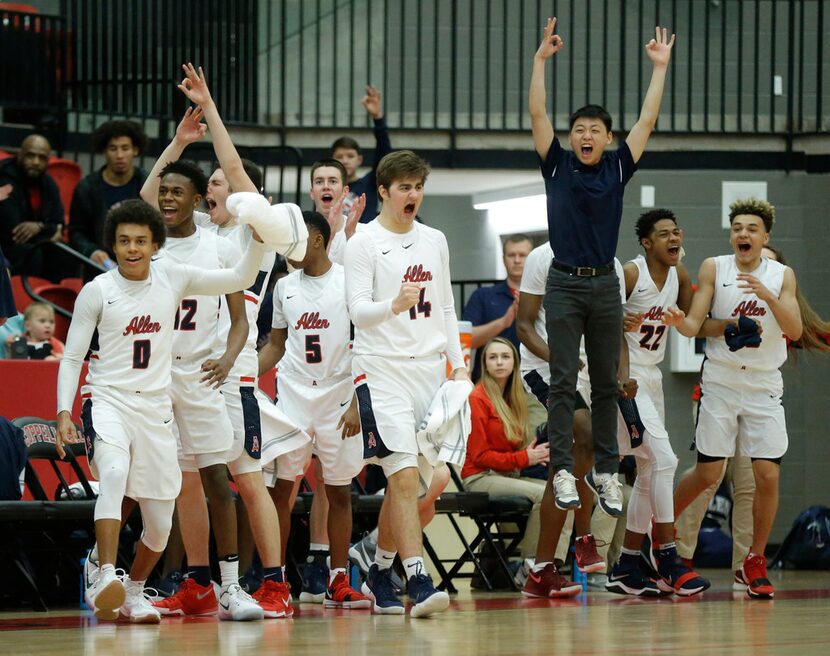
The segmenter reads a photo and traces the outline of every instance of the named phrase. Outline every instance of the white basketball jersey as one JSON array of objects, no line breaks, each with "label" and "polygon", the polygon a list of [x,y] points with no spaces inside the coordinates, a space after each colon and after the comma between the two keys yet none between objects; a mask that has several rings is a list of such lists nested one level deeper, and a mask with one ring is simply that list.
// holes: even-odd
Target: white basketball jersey
[{"label": "white basketball jersey", "polygon": [[[267,290],[268,283],[276,258],[276,253],[272,250],[267,250],[263,256],[255,282],[244,293],[245,307],[249,329],[247,341],[243,349],[238,356],[228,378],[256,378],[258,370],[258,360],[256,347],[258,336],[257,322],[261,301]],[[241,253],[245,251],[251,238],[252,234],[246,226],[239,225],[226,229],[219,228],[216,232],[225,237],[239,247]],[[220,343],[225,346],[231,323],[227,305],[224,301],[220,305],[219,326],[218,330]]]},{"label": "white basketball jersey", "polygon": [[119,285],[120,273],[115,269],[100,275],[91,284],[99,285],[102,295],[102,302],[97,330],[97,344],[93,341],[86,382],[93,385],[145,392],[165,390],[170,384],[171,348],[175,309],[181,292],[171,281],[165,266],[153,263],[150,270],[149,285],[136,298],[124,292]]},{"label": "white basketball jersey", "polygon": [[[224,352],[224,344],[220,341],[217,326],[220,304],[224,304],[224,300],[219,296],[194,296],[183,298],[176,314],[172,351],[174,367],[177,361],[211,357]],[[213,232],[197,226],[195,234],[185,238],[168,238],[160,255],[175,262],[209,270],[232,268],[241,255],[238,249],[226,239],[217,235]]]},{"label": "white basketball jersey", "polygon": [[[354,354],[393,357],[426,357],[438,355],[446,351],[448,342],[445,307],[454,307],[449,270],[449,254],[445,236],[437,230],[416,222],[409,232],[402,234],[394,233],[382,227],[379,220],[373,220],[355,234],[347,244],[347,249],[366,249],[373,264],[372,301],[389,301],[398,296],[403,282],[415,282],[422,286],[419,302],[410,309],[371,328],[356,329],[354,344]],[[352,294],[350,285],[347,292],[351,304]],[[350,284],[348,271],[346,283]]]},{"label": "white basketball jersey", "polygon": [[[526,259],[521,281],[520,292],[544,297],[547,277],[553,257],[553,251],[547,241],[531,251]],[[549,364],[535,355],[521,343],[520,348],[520,369],[523,374],[530,371],[549,368]],[[547,343],[546,320],[544,305],[541,303],[534,327],[537,334]]]},{"label": "white basketball jersey", "polygon": [[[741,314],[760,322],[762,329],[762,343],[756,348],[743,348],[734,352],[730,351],[723,337],[707,338],[705,358],[722,363],[741,366],[756,370],[776,370],[786,361],[787,353],[786,341],[782,330],[769,306],[754,294],[745,294],[736,277],[739,272],[733,255],[713,257],[716,267],[715,286],[711,312],[712,318],[737,321]],[[784,278],[785,266],[767,258],[761,258],[761,265],[751,273],[776,297],[780,296]]]},{"label": "white basketball jersey", "polygon": [[651,277],[646,260],[643,256],[639,255],[632,262],[638,267],[638,277],[631,295],[623,305],[624,313],[642,313],[645,317],[638,332],[624,332],[628,345],[631,365],[655,366],[664,360],[669,327],[662,323],[662,315],[668,308],[677,303],[679,291],[679,285],[676,267],[670,267],[663,287],[660,291]]},{"label": "white basketball jersey", "polygon": [[346,303],[344,267],[333,262],[331,269],[322,276],[311,278],[300,269],[279,280],[274,291],[274,311],[272,323],[273,328],[287,328],[287,337],[284,355],[278,364],[279,372],[299,375],[317,381],[331,379],[340,379],[351,375],[352,352],[351,348],[352,330]]}]

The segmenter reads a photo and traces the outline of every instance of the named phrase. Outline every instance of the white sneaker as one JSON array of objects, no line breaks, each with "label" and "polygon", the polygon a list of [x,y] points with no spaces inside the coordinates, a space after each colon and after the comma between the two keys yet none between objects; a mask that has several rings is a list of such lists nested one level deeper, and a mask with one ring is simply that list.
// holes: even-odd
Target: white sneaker
[{"label": "white sneaker", "polygon": [[555,504],[560,510],[568,510],[580,508],[581,505],[576,486],[576,479],[571,473],[564,469],[560,469],[555,475],[553,479],[553,485]]},{"label": "white sneaker", "polygon": [[83,571],[83,581],[84,599],[89,609],[92,610],[93,606],[88,601],[87,596],[90,592],[98,575],[99,567],[98,562],[93,560],[91,554],[91,549],[84,560]]},{"label": "white sneaker", "polygon": [[597,497],[600,509],[606,514],[612,517],[620,517],[623,513],[623,498],[622,485],[619,480],[617,473],[611,474],[606,473],[600,474],[593,469],[585,477],[586,483]]},{"label": "white sneaker", "polygon": [[128,619],[133,623],[152,624],[160,623],[161,616],[159,612],[152,604],[149,596],[145,591],[144,586],[133,583],[129,578],[125,576],[123,581],[125,586],[125,599],[120,611],[121,616]]},{"label": "white sneaker", "polygon": [[227,588],[223,588],[219,598],[219,619],[239,621],[260,620],[264,619],[264,611],[249,594],[244,591],[238,584],[233,584]]},{"label": "white sneaker", "polygon": [[85,594],[85,600],[89,608],[93,610],[95,617],[101,620],[115,621],[118,617],[119,609],[125,601],[124,585],[114,570],[103,571],[99,569],[94,575],[91,587]]}]

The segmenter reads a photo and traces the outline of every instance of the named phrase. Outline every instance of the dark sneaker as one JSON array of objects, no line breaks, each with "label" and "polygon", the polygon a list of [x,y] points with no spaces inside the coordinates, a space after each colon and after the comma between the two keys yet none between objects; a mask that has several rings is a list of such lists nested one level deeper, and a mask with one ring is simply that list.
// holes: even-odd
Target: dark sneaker
[{"label": "dark sneaker", "polygon": [[182,572],[178,570],[174,570],[167,574],[166,576],[155,581],[149,586],[157,591],[159,597],[166,598],[175,594],[184,580]]},{"label": "dark sneaker", "polygon": [[571,597],[578,595],[582,590],[581,584],[570,581],[561,575],[554,564],[549,563],[539,572],[530,571],[522,591],[523,596],[548,598]]},{"label": "dark sneaker", "polygon": [[322,604],[324,600],[326,591],[328,586],[329,572],[328,568],[323,564],[316,562],[312,562],[305,565],[303,569],[302,584],[299,600],[302,603],[313,603]]},{"label": "dark sneaker", "polygon": [[410,599],[413,603],[410,613],[412,618],[425,617],[446,610],[449,605],[449,596],[447,592],[437,590],[434,586],[431,577],[425,574],[419,574],[409,578],[407,585],[407,593]]},{"label": "dark sneaker", "polygon": [[667,594],[658,587],[657,582],[644,574],[638,568],[626,569],[617,564],[613,568],[605,586],[606,590],[614,593],[642,597],[659,597]]},{"label": "dark sneaker", "polygon": [[598,553],[595,538],[590,534],[575,539],[574,548],[577,567],[582,573],[591,573],[603,571],[606,566],[604,559]]},{"label": "dark sneaker", "polygon": [[622,484],[619,482],[618,473],[610,474],[606,473],[602,474],[596,473],[593,469],[585,476],[585,481],[589,488],[593,491],[597,498],[600,509],[606,514],[612,517],[620,517],[623,513],[623,501]]},{"label": "dark sneaker", "polygon": [[376,564],[372,564],[362,588],[362,593],[373,601],[373,611],[377,614],[387,614],[402,615],[405,611],[404,604],[397,598],[390,576],[390,569],[380,570]]}]

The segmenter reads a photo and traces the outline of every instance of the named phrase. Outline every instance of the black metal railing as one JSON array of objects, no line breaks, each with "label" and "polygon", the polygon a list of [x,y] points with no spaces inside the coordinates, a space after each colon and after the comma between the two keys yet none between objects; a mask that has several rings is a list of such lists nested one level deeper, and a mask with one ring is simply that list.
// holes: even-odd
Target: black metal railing
[{"label": "black metal railing", "polygon": [[635,123],[650,74],[650,65],[642,50],[656,23],[668,26],[679,34],[657,130],[677,134],[805,134],[827,132],[830,118],[823,116],[830,95],[823,43],[830,35],[826,14],[830,0],[561,0],[553,4],[536,0],[144,0],[61,0],[62,18],[0,11],[4,52],[24,47],[43,53],[55,73],[45,86],[29,81],[42,78],[44,66],[33,72],[26,57],[11,57],[20,85],[1,84],[0,102],[44,103],[40,93],[57,103],[66,91],[66,110],[84,115],[144,116],[171,121],[180,116],[186,100],[174,87],[181,77],[180,63],[190,61],[204,66],[226,121],[283,131],[294,128],[350,130],[371,125],[359,102],[366,83],[382,87],[387,120],[393,128],[450,132],[529,130],[526,96],[531,63],[547,13],[555,9],[566,46],[548,67],[555,126],[565,128],[570,110],[590,101],[607,105],[617,128],[625,131]]}]

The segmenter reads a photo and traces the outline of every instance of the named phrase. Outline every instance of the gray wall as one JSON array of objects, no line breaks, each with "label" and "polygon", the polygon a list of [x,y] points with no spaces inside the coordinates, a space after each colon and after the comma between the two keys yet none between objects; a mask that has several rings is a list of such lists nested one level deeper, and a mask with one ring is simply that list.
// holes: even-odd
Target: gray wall
[{"label": "gray wall", "polygon": [[[730,252],[727,231],[721,227],[721,180],[765,180],[768,184],[768,198],[776,205],[777,217],[771,241],[782,249],[796,272],[803,292],[821,316],[830,319],[830,293],[826,290],[830,276],[830,259],[826,256],[830,241],[830,227],[826,213],[830,203],[830,176],[738,171],[640,171],[629,185],[620,236],[618,255],[624,262],[640,252],[634,234],[635,220],[644,209],[639,206],[641,184],[655,185],[657,206],[672,208],[684,229],[686,257],[684,261],[695,280],[701,261],[706,257]],[[772,536],[772,542],[780,542],[796,515],[807,506],[818,503],[830,505],[830,375],[830,354],[807,354],[800,352],[784,366],[785,403],[790,446],[782,468],[781,504]],[[454,279],[492,276],[496,247],[483,212],[474,211],[470,197],[428,197],[424,201],[422,213],[429,224],[445,231],[453,256],[452,271]],[[690,394],[697,379],[696,373],[670,373],[667,361],[663,366],[668,428],[674,448],[681,461],[679,472],[694,463],[689,447],[693,434]]]}]

